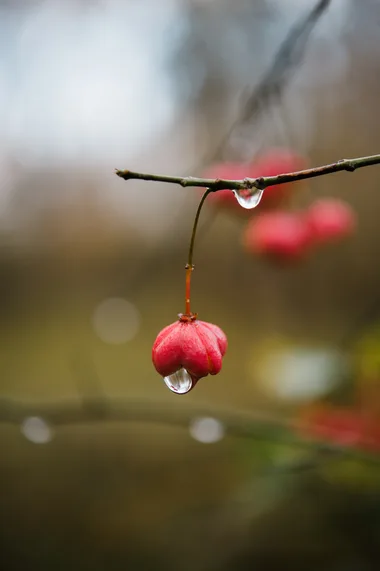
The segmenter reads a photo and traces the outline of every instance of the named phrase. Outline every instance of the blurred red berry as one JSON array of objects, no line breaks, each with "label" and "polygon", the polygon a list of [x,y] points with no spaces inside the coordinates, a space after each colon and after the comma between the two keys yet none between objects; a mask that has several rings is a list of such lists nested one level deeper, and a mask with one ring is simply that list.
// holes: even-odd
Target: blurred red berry
[{"label": "blurred red berry", "polygon": [[283,211],[274,211],[260,214],[256,217],[252,218],[248,224],[243,238],[245,247],[249,252],[265,256],[271,256],[278,259],[289,260],[301,258],[308,250],[311,243],[311,239],[309,227],[304,218],[300,213],[295,213]]},{"label": "blurred red berry", "polygon": [[198,320],[195,315],[185,315],[179,314],[179,320],[165,327],[158,335],[153,345],[152,354],[152,361],[158,373],[163,376],[166,384],[172,391],[181,394],[187,393],[193,388],[200,378],[210,375],[214,375],[220,372],[222,365],[222,359],[227,349],[227,338],[221,329],[216,325]]},{"label": "blurred red berry", "polygon": [[326,242],[346,237],[353,233],[356,227],[356,214],[352,207],[346,202],[342,200],[331,198],[321,199],[313,203],[306,212],[306,217],[311,231],[315,240],[319,242]]},{"label": "blurred red berry", "polygon": [[305,425],[303,429],[308,435],[325,440],[329,441],[338,445],[355,446],[359,448],[376,451],[380,450],[380,424],[378,420],[353,409],[322,406],[315,410],[304,415]]},{"label": "blurred red berry", "polygon": [[[217,179],[241,180],[245,178],[256,178],[264,176],[275,176],[292,172],[306,168],[307,164],[304,158],[292,151],[285,149],[272,149],[262,154],[253,161],[248,163],[238,162],[228,162],[215,164],[205,171],[204,176],[207,178]],[[292,184],[287,182],[287,184],[275,185],[268,187],[265,191],[260,203],[260,208],[272,208],[277,207],[285,201],[290,195]],[[210,194],[208,198],[209,203],[219,207],[230,209],[243,216],[251,216],[252,214],[238,204],[233,192],[230,190],[222,190]]]}]

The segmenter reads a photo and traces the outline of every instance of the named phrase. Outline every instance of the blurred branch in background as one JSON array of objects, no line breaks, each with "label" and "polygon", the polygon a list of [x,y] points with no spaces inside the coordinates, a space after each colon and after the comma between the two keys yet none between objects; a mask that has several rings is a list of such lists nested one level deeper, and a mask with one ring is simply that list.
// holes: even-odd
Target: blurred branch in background
[{"label": "blurred branch in background", "polygon": [[272,65],[253,95],[249,97],[242,111],[239,123],[245,122],[251,119],[260,109],[264,102],[268,103],[272,103],[281,96],[282,92],[286,87],[292,77],[292,73],[296,71],[301,62],[305,52],[310,35],[320,18],[331,3],[331,0],[319,0],[312,10],[304,17],[292,27],[289,33],[280,47]]},{"label": "blurred branch in background", "polygon": [[332,0],[319,0],[309,13],[301,18],[291,29],[280,46],[275,56],[272,64],[253,92],[249,94],[249,88],[245,89],[243,94],[246,100],[242,102],[236,118],[222,138],[216,149],[212,150],[211,156],[204,160],[206,164],[216,159],[224,150],[235,130],[249,122],[251,127],[265,109],[280,101],[281,97],[303,58],[311,34],[315,26],[330,4]]},{"label": "blurred branch in background", "polygon": [[[102,422],[133,422],[156,423],[177,426],[188,427],[195,418],[215,418],[221,423],[227,435],[297,447],[311,451],[319,455],[331,454],[355,459],[359,461],[380,466],[380,456],[348,446],[337,445],[322,441],[303,437],[302,433],[305,427],[302,423],[278,419],[258,412],[240,413],[206,407],[174,407],[157,401],[96,397],[86,398],[81,401],[60,401],[48,403],[27,404],[4,398],[0,399],[0,423],[7,423],[21,426],[27,419],[37,419],[54,427]],[[315,462],[308,459],[306,468],[315,467]],[[295,469],[301,467],[297,461]]]}]

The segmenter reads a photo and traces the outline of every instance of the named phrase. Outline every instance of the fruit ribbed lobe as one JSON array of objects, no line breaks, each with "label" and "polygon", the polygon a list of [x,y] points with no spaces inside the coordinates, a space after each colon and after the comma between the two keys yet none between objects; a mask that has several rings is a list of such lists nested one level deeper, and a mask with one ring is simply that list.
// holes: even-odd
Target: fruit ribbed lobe
[{"label": "fruit ribbed lobe", "polygon": [[193,379],[194,384],[201,378],[209,374],[214,375],[220,372],[222,365],[222,359],[227,349],[227,338],[221,329],[215,325],[195,319],[186,321],[180,320],[164,328],[158,335],[154,343],[152,351],[152,361],[158,373],[165,377],[169,376],[182,368],[186,369]]}]

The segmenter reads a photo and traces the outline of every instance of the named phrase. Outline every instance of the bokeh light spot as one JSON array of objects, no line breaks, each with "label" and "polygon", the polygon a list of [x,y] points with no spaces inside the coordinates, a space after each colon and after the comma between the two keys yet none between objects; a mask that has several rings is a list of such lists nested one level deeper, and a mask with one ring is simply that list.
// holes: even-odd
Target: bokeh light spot
[{"label": "bokeh light spot", "polygon": [[225,434],[225,430],[223,424],[218,420],[214,418],[210,417],[198,417],[200,418],[195,418],[190,422],[189,431],[191,436],[196,440],[203,443],[214,443],[223,439]]},{"label": "bokeh light spot", "polygon": [[50,426],[46,422],[43,418],[39,417],[26,417],[22,423],[21,427],[21,431],[25,438],[30,441],[36,444],[45,444],[49,442],[53,439],[53,432]]},{"label": "bokeh light spot", "polygon": [[93,316],[93,326],[97,335],[106,343],[115,344],[123,344],[133,339],[136,335],[140,327],[140,313],[134,305],[125,299],[121,298],[108,298],[99,304],[95,309]]}]

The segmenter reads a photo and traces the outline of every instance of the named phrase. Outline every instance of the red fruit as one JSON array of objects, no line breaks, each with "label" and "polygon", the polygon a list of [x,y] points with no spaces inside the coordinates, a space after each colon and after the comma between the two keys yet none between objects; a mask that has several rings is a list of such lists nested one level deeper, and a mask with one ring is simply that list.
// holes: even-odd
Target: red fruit
[{"label": "red fruit", "polygon": [[307,211],[306,216],[311,231],[315,240],[322,242],[343,238],[353,233],[356,227],[356,214],[349,204],[341,200],[332,198],[333,199],[321,199],[313,203]]},{"label": "red fruit", "polygon": [[152,352],[152,361],[158,373],[162,375],[167,386],[174,392],[181,394],[189,392],[202,377],[219,373],[222,367],[222,359],[227,349],[227,338],[221,329],[213,324],[197,320],[195,315],[188,316],[180,314],[179,320],[164,328],[158,335],[153,345]]},{"label": "red fruit", "polygon": [[380,424],[376,419],[366,416],[359,411],[353,409],[343,408],[335,408],[321,407],[308,415],[305,431],[313,437],[324,439],[339,445],[348,445],[370,450],[380,450]]},{"label": "red fruit", "polygon": [[248,251],[256,254],[273,256],[279,259],[299,259],[308,249],[311,244],[311,239],[309,227],[304,218],[300,213],[295,213],[283,211],[274,211],[261,214],[254,218],[249,222],[244,235],[244,243]]}]

